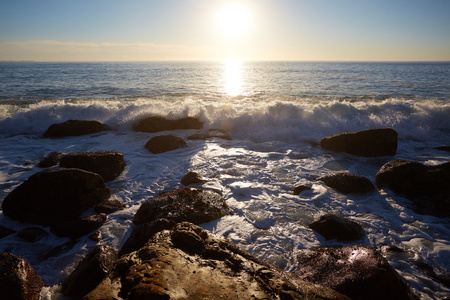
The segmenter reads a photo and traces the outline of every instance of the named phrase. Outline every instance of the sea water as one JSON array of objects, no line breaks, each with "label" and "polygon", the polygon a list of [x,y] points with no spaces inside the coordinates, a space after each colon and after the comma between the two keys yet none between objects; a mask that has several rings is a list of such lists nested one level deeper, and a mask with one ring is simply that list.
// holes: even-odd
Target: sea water
[{"label": "sea water", "polygon": [[[0,68],[0,202],[16,187],[33,174],[41,170],[36,164],[51,151],[71,152],[111,150],[123,153],[128,166],[119,178],[106,184],[112,189],[111,199],[121,200],[128,208],[109,215],[107,221],[100,229],[102,236],[101,244],[110,245],[119,250],[133,229],[132,218],[142,202],[163,192],[183,187],[179,180],[189,171],[196,171],[209,181],[197,187],[219,191],[235,214],[201,226],[218,235],[224,236],[262,260],[272,263],[287,271],[296,270],[296,252],[303,249],[364,244],[379,248],[384,244],[397,246],[406,251],[401,255],[387,256],[388,261],[406,280],[422,299],[435,299],[450,293],[450,289],[418,270],[417,262],[429,264],[439,276],[450,272],[450,218],[439,218],[414,212],[411,201],[386,189],[362,195],[344,195],[315,180],[320,176],[345,171],[365,176],[373,182],[376,173],[384,163],[394,159],[415,160],[433,166],[450,160],[450,153],[434,149],[439,146],[450,146],[450,63],[270,62],[245,62],[230,60],[225,62],[76,63],[2,62]],[[76,264],[96,243],[83,236],[73,247],[55,257],[42,259],[48,251],[70,240],[52,235],[48,227],[40,227],[49,232],[48,236],[34,243],[28,243],[13,234],[0,240],[0,250],[23,256],[37,271],[48,286],[43,293],[43,299],[61,298],[58,285],[72,271]],[[188,147],[156,155],[143,148],[151,137],[165,133],[132,132],[132,125],[140,119],[152,115],[177,118],[189,116],[199,117],[204,123],[204,129],[223,129],[229,132],[233,140],[210,139],[205,141],[187,140]],[[333,153],[320,148],[319,141],[325,136],[341,132],[390,127],[399,133],[397,155],[390,157],[365,158],[342,153]],[[307,227],[309,223],[325,213],[338,214],[361,224],[366,234],[362,240],[350,243],[328,241]],[[112,131],[76,137],[49,139],[41,136],[51,124],[63,122],[70,119],[97,120],[111,126]],[[11,220],[0,213],[0,224],[16,231],[33,225]],[[291,190],[299,184],[311,185],[311,189],[295,196]],[[198,130],[178,130],[170,133],[185,139]]]}]

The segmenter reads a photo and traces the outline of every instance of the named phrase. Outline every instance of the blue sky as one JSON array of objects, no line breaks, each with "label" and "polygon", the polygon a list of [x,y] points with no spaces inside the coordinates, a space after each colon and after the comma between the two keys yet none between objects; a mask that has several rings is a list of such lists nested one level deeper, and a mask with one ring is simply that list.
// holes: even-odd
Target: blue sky
[{"label": "blue sky", "polygon": [[[222,59],[230,57],[259,60],[450,60],[450,0],[379,0],[375,1],[349,0],[168,0],[161,1],[146,0],[80,0],[76,1],[54,0],[0,0],[0,60],[76,61],[183,60],[199,60]],[[220,31],[216,23],[221,11],[231,2],[244,7],[251,27],[235,39]],[[229,30],[239,31],[239,21],[229,16]]]}]

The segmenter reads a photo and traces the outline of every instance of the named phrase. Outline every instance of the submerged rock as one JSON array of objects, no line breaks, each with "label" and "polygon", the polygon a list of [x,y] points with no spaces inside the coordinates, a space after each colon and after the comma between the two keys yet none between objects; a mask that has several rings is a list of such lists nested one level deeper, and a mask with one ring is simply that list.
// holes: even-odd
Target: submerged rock
[{"label": "submerged rock", "polygon": [[450,146],[442,146],[438,147],[435,147],[435,149],[442,151],[450,152]]},{"label": "submerged rock", "polygon": [[353,193],[365,193],[370,192],[375,190],[375,188],[370,180],[362,176],[358,175],[351,174],[347,172],[338,172],[331,175],[323,176],[317,179],[323,181],[326,185],[335,189],[342,193],[346,194]]},{"label": "submerged rock", "polygon": [[397,137],[398,135],[396,131],[390,128],[386,128],[382,129],[373,129],[361,131],[341,133],[323,138],[320,143],[321,147],[327,150],[337,152],[343,152],[360,156],[373,157],[390,155],[391,156],[396,154],[397,146]]},{"label": "submerged rock", "polygon": [[0,226],[0,239],[12,234],[16,232],[16,231],[13,230],[5,227],[1,225]]},{"label": "submerged rock", "polygon": [[231,136],[225,131],[220,129],[211,129],[206,133],[201,133],[192,135],[187,137],[188,140],[205,140],[211,138],[217,138],[229,140],[232,140]]},{"label": "submerged rock", "polygon": [[50,153],[39,162],[37,166],[41,168],[45,168],[53,166],[58,164],[61,158],[64,154],[60,152],[54,151]]},{"label": "submerged rock", "polygon": [[7,195],[2,205],[3,213],[12,219],[24,222],[47,225],[63,221],[76,219],[87,209],[102,201],[110,196],[110,189],[104,183],[103,179],[98,174],[77,169],[60,169],[56,168],[43,170],[31,176],[24,182]]},{"label": "submerged rock", "polygon": [[140,120],[135,124],[133,126],[133,130],[136,131],[147,132],[152,133],[164,131],[183,129],[201,129],[203,126],[203,122],[200,121],[199,118],[191,117],[187,117],[179,119],[171,120],[172,119],[167,119],[161,116],[152,116]]},{"label": "submerged rock", "polygon": [[140,207],[136,213],[133,220],[134,224],[138,225],[154,221],[160,219],[165,219],[172,220],[176,222],[187,221],[195,224],[199,224],[208,222],[232,213],[225,201],[220,195],[214,192],[199,189],[187,188],[181,189],[165,193],[157,197],[146,200]]},{"label": "submerged rock", "polygon": [[360,245],[338,248],[318,248],[307,250],[301,250],[297,257],[299,268],[293,272],[304,280],[329,287],[355,300],[403,299],[407,300],[416,298],[402,278],[376,250],[369,246]]},{"label": "submerged rock", "polygon": [[48,234],[47,232],[41,228],[37,227],[28,227],[21,230],[17,233],[17,236],[27,241],[28,242],[33,243],[49,235]]},{"label": "submerged rock", "polygon": [[146,143],[145,148],[147,149],[154,154],[157,154],[169,151],[175,150],[179,148],[183,148],[187,146],[186,142],[182,139],[178,137],[171,135],[163,135],[161,136],[157,136],[152,138]]},{"label": "submerged rock", "polygon": [[7,253],[0,253],[0,299],[17,300],[40,300],[40,293],[44,285],[44,281],[28,263],[26,260],[19,256]]},{"label": "submerged rock", "polygon": [[445,163],[433,166],[428,166],[416,161],[399,160],[395,160],[387,163],[381,167],[375,177],[375,183],[380,188],[386,188],[404,196],[409,199],[413,200],[415,209],[418,213],[435,215],[441,217],[450,216],[450,162]]},{"label": "submerged rock", "polygon": [[294,195],[298,195],[302,192],[306,190],[311,190],[311,187],[306,185],[301,185],[294,187],[293,192]]},{"label": "submerged rock", "polygon": [[107,199],[96,205],[95,209],[94,209],[96,213],[99,213],[110,214],[123,209],[127,206],[120,201],[116,199],[112,200]]},{"label": "submerged rock", "polygon": [[118,177],[126,167],[123,154],[118,152],[112,151],[100,151],[96,152],[85,152],[73,153],[67,154],[62,157],[60,161],[60,167],[69,168],[76,168],[88,171],[99,174],[105,181],[110,181]]},{"label": "submerged rock", "polygon": [[51,231],[56,235],[60,237],[68,237],[72,239],[77,239],[88,234],[102,226],[106,222],[107,218],[106,214],[102,213],[85,217],[74,220],[69,220],[61,222],[56,223],[51,226]]},{"label": "submerged rock", "polygon": [[362,228],[359,224],[355,222],[342,217],[330,214],[326,214],[315,220],[309,225],[310,228],[316,231],[328,240],[333,239],[340,241],[353,241],[361,239],[364,235]]},{"label": "submerged rock", "polygon": [[206,181],[201,175],[196,172],[191,172],[193,171],[189,172],[185,175],[182,177],[181,182],[184,186],[189,186],[187,185],[201,183]]},{"label": "submerged rock", "polygon": [[52,124],[43,135],[46,137],[56,137],[77,136],[95,133],[111,130],[110,127],[100,122],[92,120],[69,120],[62,123]]}]

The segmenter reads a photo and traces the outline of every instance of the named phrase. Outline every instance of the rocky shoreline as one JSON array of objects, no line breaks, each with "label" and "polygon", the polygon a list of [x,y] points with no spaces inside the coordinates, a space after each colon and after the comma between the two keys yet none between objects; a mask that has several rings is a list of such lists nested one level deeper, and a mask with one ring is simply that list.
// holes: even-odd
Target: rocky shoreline
[{"label": "rocky shoreline", "polygon": [[[118,252],[108,245],[99,245],[91,250],[62,284],[63,295],[77,299],[200,299],[207,298],[232,299],[417,299],[406,283],[377,249],[363,245],[340,248],[320,248],[301,251],[298,255],[299,268],[291,273],[259,260],[224,238],[218,237],[196,225],[232,214],[225,200],[216,192],[192,188],[188,185],[208,180],[191,171],[181,180],[185,188],[165,193],[142,203],[132,222],[137,226]],[[126,164],[123,154],[111,151],[68,153],[52,152],[39,163],[39,167],[48,168],[31,176],[5,198],[2,207],[5,216],[21,222],[49,227],[52,234],[73,240],[88,235],[93,241],[100,241],[98,230],[107,219],[107,215],[127,207],[118,201],[109,199],[110,191],[105,182],[114,180],[125,170]],[[450,162],[435,166],[427,166],[415,161],[393,160],[381,166],[375,177],[375,185],[367,178],[342,171],[316,180],[343,194],[377,193],[377,188],[390,190],[411,200],[415,211],[444,218],[450,217]],[[329,151],[369,157],[395,155],[397,148],[397,134],[393,129],[386,128],[339,134],[323,138],[321,148]],[[11,253],[2,253],[0,259],[0,290],[7,290],[6,299],[38,299],[44,282],[24,259]],[[327,239],[356,242],[364,238],[364,231],[360,224],[336,215],[324,214],[308,226]],[[51,125],[44,136],[54,138],[95,133],[112,128],[96,121],[69,120],[63,123]],[[179,129],[202,129],[203,124],[196,118],[169,120],[158,117],[150,117],[140,121],[133,127],[135,131],[155,132]],[[184,140],[172,135],[160,135],[149,140],[145,147],[155,155],[187,146]],[[16,234],[33,242],[49,234],[38,227],[29,227]],[[188,137],[188,139],[231,138],[227,133],[220,130],[210,130]],[[0,239],[15,232],[2,226],[0,230]],[[450,287],[448,277],[436,276],[437,280]],[[293,187],[293,193],[298,194],[310,187]],[[89,208],[94,208],[95,215],[82,216]],[[48,255],[54,255],[59,249],[53,249]]]}]

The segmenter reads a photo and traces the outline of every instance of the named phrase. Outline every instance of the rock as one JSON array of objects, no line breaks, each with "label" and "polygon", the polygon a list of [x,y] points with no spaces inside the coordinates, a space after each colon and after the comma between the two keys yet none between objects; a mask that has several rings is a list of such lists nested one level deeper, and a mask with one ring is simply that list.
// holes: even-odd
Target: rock
[{"label": "rock", "polygon": [[107,276],[97,287],[82,298],[82,300],[115,300],[124,299],[120,296],[121,290],[121,282],[119,278],[112,280]]},{"label": "rock", "polygon": [[441,147],[437,147],[433,148],[441,151],[443,151],[450,152],[450,146],[439,146]]},{"label": "rock", "polygon": [[358,175],[351,174],[347,172],[338,172],[331,175],[323,176],[317,179],[323,181],[326,185],[335,189],[340,192],[345,194],[354,193],[365,193],[375,191],[375,188],[370,180],[362,176]]},{"label": "rock", "polygon": [[116,199],[112,200],[107,199],[96,205],[95,209],[94,209],[96,213],[99,213],[110,214],[117,211],[122,210],[127,207],[122,203],[122,202]]},{"label": "rock", "polygon": [[123,154],[118,152],[112,151],[100,151],[98,152],[84,152],[67,154],[62,157],[60,161],[60,167],[69,168],[76,168],[88,171],[99,174],[105,181],[110,181],[118,177],[122,172],[125,168],[126,165]]},{"label": "rock", "polygon": [[69,120],[62,123],[54,124],[50,125],[46,132],[44,133],[44,137],[56,137],[77,136],[95,133],[111,130],[109,126],[97,121],[85,120]]},{"label": "rock", "polygon": [[147,149],[154,154],[157,154],[169,151],[175,150],[175,149],[187,147],[187,146],[186,142],[182,139],[178,137],[171,135],[163,135],[161,136],[157,136],[152,138],[146,143],[145,148]]},{"label": "rock", "polygon": [[375,180],[376,185],[380,188],[386,188],[391,190],[395,193],[400,194],[413,201],[416,212],[423,214],[429,214],[441,217],[450,216],[450,162],[434,166],[428,166],[416,161],[398,160],[394,160],[383,165],[376,175]]},{"label": "rock", "polygon": [[163,131],[183,129],[202,129],[203,123],[198,118],[190,117],[183,118],[174,120],[167,119],[161,116],[152,116],[140,120],[139,122],[133,125],[133,130],[136,131],[146,132],[153,133]]},{"label": "rock", "polygon": [[96,232],[88,236],[89,239],[93,241],[98,243],[99,242],[100,242],[102,238],[102,234],[101,231],[96,231]]},{"label": "rock", "polygon": [[395,130],[388,128],[382,129],[375,129],[353,132],[342,133],[326,137],[322,139],[320,144],[322,148],[330,151],[347,153],[360,156],[373,157],[390,155],[391,156],[396,154],[397,144],[397,138],[398,134]]},{"label": "rock", "polygon": [[103,245],[94,247],[79,263],[74,270],[62,284],[63,295],[79,299],[94,289],[97,285],[101,283],[108,274],[113,270],[116,265],[118,260],[118,256],[115,250],[110,246]]},{"label": "rock", "polygon": [[101,213],[99,214],[85,217],[74,220],[71,220],[55,223],[51,225],[50,230],[56,235],[60,237],[68,237],[72,239],[77,239],[84,236],[100,227],[106,222],[107,218],[106,214]]},{"label": "rock", "polygon": [[66,243],[60,245],[53,248],[45,254],[43,260],[45,260],[49,258],[59,256],[71,250],[78,242],[78,241],[71,240],[67,242],[64,242]]},{"label": "rock", "polygon": [[205,140],[211,138],[218,138],[228,140],[232,140],[231,136],[225,131],[220,129],[211,129],[206,133],[201,133],[192,135],[187,137],[188,140]]},{"label": "rock", "polygon": [[63,153],[54,151],[50,153],[39,162],[37,166],[41,168],[45,168],[53,166],[58,164],[60,160],[63,155]]},{"label": "rock", "polygon": [[302,185],[294,187],[293,192],[294,195],[298,195],[303,191],[307,190],[311,190],[311,187],[306,185]]},{"label": "rock", "polygon": [[134,216],[133,223],[139,225],[161,219],[165,219],[172,220],[176,222],[188,221],[197,224],[205,223],[214,220],[223,216],[232,214],[232,213],[225,201],[220,195],[215,192],[184,187],[185,188],[165,193],[157,197],[146,200],[140,207]]},{"label": "rock", "polygon": [[84,211],[107,198],[110,196],[110,190],[104,183],[103,179],[98,174],[77,169],[60,169],[56,168],[43,170],[31,176],[24,182],[12,191],[4,200],[2,207],[4,215],[18,221],[46,225],[62,221],[70,220],[78,218]]},{"label": "rock", "polygon": [[201,175],[195,172],[191,172],[193,171],[189,172],[185,175],[182,177],[181,182],[184,186],[187,186],[191,184],[195,184],[205,182],[205,181]]},{"label": "rock", "polygon": [[383,299],[415,299],[408,286],[400,276],[378,252],[373,247],[362,245],[337,248],[318,248],[307,250],[301,250],[297,256],[299,268],[293,272],[304,280],[329,287],[349,297],[354,300],[362,299],[367,300],[372,299],[376,300]]},{"label": "rock", "polygon": [[0,290],[1,292],[0,299],[17,300],[39,300],[41,290],[44,285],[44,281],[28,263],[26,260],[21,257],[7,253],[0,253]]},{"label": "rock", "polygon": [[49,235],[48,234],[45,230],[44,230],[38,227],[28,227],[24,229],[23,229],[18,232],[17,236],[27,241],[28,242],[33,243]]},{"label": "rock", "polygon": [[124,256],[120,259],[115,277],[111,280],[122,278],[121,296],[125,299],[349,299],[330,289],[298,280],[291,274],[281,271],[270,265],[261,262],[226,239],[213,237],[205,230],[190,223],[184,222],[178,224],[170,231],[166,230],[158,233],[140,250]]},{"label": "rock", "polygon": [[1,225],[0,226],[0,239],[5,237],[16,232],[16,231],[13,230],[5,227]]},{"label": "rock", "polygon": [[310,224],[309,223],[309,228],[313,229],[323,236],[328,240],[335,239],[339,241],[353,241],[361,239],[364,235],[362,228],[359,224],[355,222],[342,217],[330,214],[326,214],[315,220]]}]

